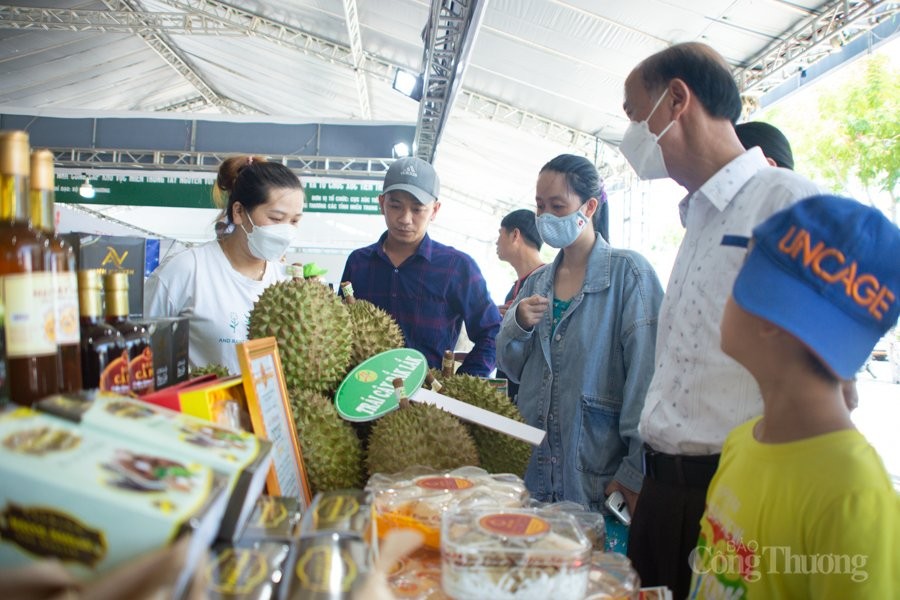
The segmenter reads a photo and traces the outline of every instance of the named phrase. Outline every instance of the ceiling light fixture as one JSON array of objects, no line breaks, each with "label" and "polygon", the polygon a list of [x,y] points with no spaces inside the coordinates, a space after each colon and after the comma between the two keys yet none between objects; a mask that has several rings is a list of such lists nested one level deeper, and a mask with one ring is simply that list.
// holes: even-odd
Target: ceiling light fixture
[{"label": "ceiling light fixture", "polygon": [[392,88],[396,90],[418,102],[422,100],[424,82],[422,73],[417,75],[398,68],[395,73]]},{"label": "ceiling light fixture", "polygon": [[79,195],[84,198],[91,199],[95,197],[95,190],[91,184],[88,177],[85,173],[81,173],[84,177],[84,181],[79,188]]},{"label": "ceiling light fixture", "polygon": [[393,158],[400,158],[410,156],[410,148],[408,144],[402,141],[394,144],[392,150]]}]

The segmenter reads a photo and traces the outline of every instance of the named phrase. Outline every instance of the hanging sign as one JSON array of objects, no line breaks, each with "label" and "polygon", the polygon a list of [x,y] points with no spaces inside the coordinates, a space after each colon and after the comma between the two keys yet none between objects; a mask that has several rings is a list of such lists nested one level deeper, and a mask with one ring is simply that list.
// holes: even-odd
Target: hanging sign
[{"label": "hanging sign", "polygon": [[347,420],[357,422],[370,421],[391,412],[399,407],[393,384],[394,379],[401,378],[404,382],[404,392],[407,397],[412,396],[423,384],[428,368],[427,360],[421,352],[406,347],[382,352],[366,360],[349,373],[339,387],[335,396],[335,406],[340,416]]},{"label": "hanging sign", "polygon": [[[189,173],[166,171],[128,171],[96,170],[88,172],[61,169],[56,170],[55,181],[55,199],[57,203],[135,206],[150,206],[213,209],[212,194],[216,173]],[[305,199],[304,210],[310,212],[373,215],[379,215],[378,196],[381,192],[381,182],[303,177]],[[82,197],[78,192],[86,177],[95,191],[92,198]]]}]

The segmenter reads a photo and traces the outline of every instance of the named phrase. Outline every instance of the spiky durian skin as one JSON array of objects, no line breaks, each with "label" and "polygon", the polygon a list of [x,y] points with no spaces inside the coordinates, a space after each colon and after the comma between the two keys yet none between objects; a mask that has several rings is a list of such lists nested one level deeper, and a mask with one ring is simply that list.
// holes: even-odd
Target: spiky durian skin
[{"label": "spiky durian skin", "polygon": [[198,377],[209,374],[214,374],[221,378],[226,378],[230,376],[228,368],[223,365],[216,363],[211,363],[204,366],[192,368],[190,374],[192,378]]},{"label": "spiky durian skin", "polygon": [[390,314],[368,301],[356,299],[353,303],[347,305],[351,316],[353,329],[351,365],[356,366],[372,356],[391,349],[404,347],[404,338],[400,327]]},{"label": "spiky durian skin", "polygon": [[276,337],[287,389],[314,390],[330,395],[344,377],[350,364],[351,346],[351,322],[348,310],[334,293],[319,283],[300,280],[281,281],[266,288],[254,305],[249,318],[249,334],[251,339],[271,336]]},{"label": "spiky durian skin", "polygon": [[[466,422],[465,426],[469,429],[478,449],[481,467],[491,473],[511,473],[523,477],[532,453],[532,446],[528,443],[491,429]],[[462,374],[441,379],[442,387],[440,393],[511,419],[524,423],[524,420],[516,406],[510,401],[507,395],[493,387],[485,379]]]},{"label": "spiky durian skin", "polygon": [[456,417],[434,406],[412,403],[406,407],[398,409],[375,421],[368,440],[367,468],[370,475],[377,473],[392,474],[414,466],[424,466],[439,470],[445,470],[469,465],[478,466],[478,454],[474,441],[466,429]]},{"label": "spiky durian skin", "polygon": [[360,441],[351,425],[339,416],[331,400],[320,394],[312,391],[292,390],[290,394],[290,401],[304,462],[311,488],[313,493],[350,488],[361,488],[363,483],[363,455]]}]

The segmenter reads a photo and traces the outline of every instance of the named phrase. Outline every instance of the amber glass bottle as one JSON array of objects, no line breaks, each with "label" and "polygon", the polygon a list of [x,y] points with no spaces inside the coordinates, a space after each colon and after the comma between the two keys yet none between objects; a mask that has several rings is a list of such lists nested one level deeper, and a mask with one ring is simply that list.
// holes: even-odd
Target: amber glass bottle
[{"label": "amber glass bottle", "polygon": [[71,246],[55,234],[54,171],[52,153],[47,150],[36,150],[31,153],[30,200],[30,213],[33,227],[48,239],[44,254],[44,270],[52,274],[55,284],[54,321],[57,346],[57,371],[59,392],[72,392],[80,390],[82,386],[78,297],[75,254]]},{"label": "amber glass bottle", "polygon": [[153,369],[153,359],[150,335],[146,328],[141,325],[128,320],[129,311],[128,300],[128,278],[125,272],[107,273],[104,277],[105,298],[106,310],[106,322],[116,328],[124,337],[129,356],[129,374],[132,393],[139,396],[155,391],[155,381]]},{"label": "amber glass bottle", "polygon": [[53,312],[55,290],[52,275],[44,270],[44,249],[47,244],[46,238],[30,226],[28,208],[29,142],[27,133],[20,131],[0,131],[0,277],[5,308],[6,344],[9,372],[10,399],[18,404],[29,405],[40,398],[57,392],[57,350]]},{"label": "amber glass bottle", "polygon": [[102,307],[102,271],[95,269],[77,271],[80,319],[80,340],[82,379],[84,389],[99,389],[126,395],[130,394],[128,351],[123,337],[118,330],[105,322]]},{"label": "amber glass bottle", "polygon": [[2,298],[0,298],[0,410],[9,403],[8,369],[7,360],[5,330],[5,310],[2,303]]}]

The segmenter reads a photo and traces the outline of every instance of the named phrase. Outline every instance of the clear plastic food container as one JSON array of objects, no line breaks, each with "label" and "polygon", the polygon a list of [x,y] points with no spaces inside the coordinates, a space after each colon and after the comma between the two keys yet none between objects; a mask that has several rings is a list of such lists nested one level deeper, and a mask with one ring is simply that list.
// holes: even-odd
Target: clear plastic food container
[{"label": "clear plastic food container", "polygon": [[442,565],[442,581],[445,592],[453,598],[471,600],[484,599],[489,600],[524,599],[547,600],[583,600],[587,592],[591,544],[572,515],[561,512],[527,509],[489,510],[462,510],[446,513],[443,522],[441,543]]},{"label": "clear plastic food container", "polygon": [[441,518],[446,511],[458,508],[484,508],[497,509],[522,507],[529,497],[523,481],[515,475],[505,474],[491,474],[478,467],[465,467],[449,471],[437,471],[430,469],[418,468],[391,475],[373,474],[366,488],[372,493],[372,504],[379,537],[396,528],[411,528],[423,533],[425,545],[436,550],[440,548]]}]

